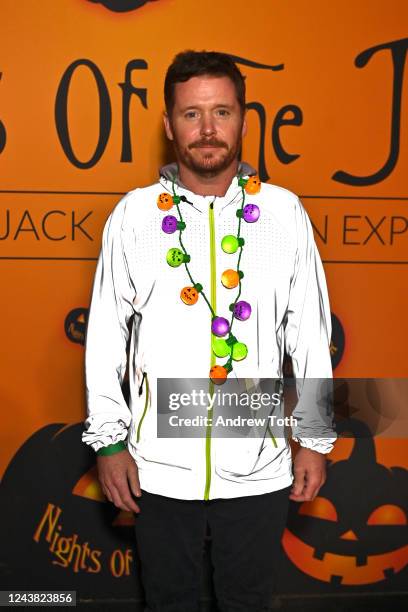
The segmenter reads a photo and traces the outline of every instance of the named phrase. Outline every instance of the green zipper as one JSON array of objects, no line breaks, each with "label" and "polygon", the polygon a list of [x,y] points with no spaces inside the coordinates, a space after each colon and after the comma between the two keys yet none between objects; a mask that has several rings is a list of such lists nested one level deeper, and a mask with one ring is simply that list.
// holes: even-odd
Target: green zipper
[{"label": "green zipper", "polygon": [[270,428],[269,424],[268,423],[267,430],[268,432],[272,442],[275,448],[279,447],[278,446],[275,437],[271,431]]},{"label": "green zipper", "polygon": [[141,427],[147,411],[149,400],[149,384],[147,374],[145,376],[145,382],[146,396],[145,401],[144,410],[138,425],[137,431],[136,442],[139,443],[140,439],[140,437]]},{"label": "green zipper", "polygon": [[[215,234],[213,200],[209,207],[209,219],[210,241],[210,262],[211,284],[211,293],[210,302],[214,313],[216,313],[216,264],[215,241]],[[206,454],[206,480],[204,494],[204,500],[209,500],[209,496],[211,481],[211,435],[213,412],[213,407],[207,413],[209,423],[206,429],[206,446],[205,450]],[[216,358],[212,350],[212,331],[210,334],[210,368],[214,366],[216,361]],[[214,383],[210,380],[209,387],[209,392],[212,396],[214,392]]]}]

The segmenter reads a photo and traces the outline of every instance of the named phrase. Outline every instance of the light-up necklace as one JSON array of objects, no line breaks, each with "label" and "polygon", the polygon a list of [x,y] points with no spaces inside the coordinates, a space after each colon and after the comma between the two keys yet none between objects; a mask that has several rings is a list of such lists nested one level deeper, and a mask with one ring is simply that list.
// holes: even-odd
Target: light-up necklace
[{"label": "light-up necklace", "polygon": [[241,283],[244,275],[239,267],[245,240],[240,235],[242,219],[249,224],[258,221],[260,214],[260,208],[254,204],[245,204],[245,195],[255,195],[261,190],[261,183],[258,176],[251,176],[247,179],[238,176],[238,183],[242,191],[242,199],[241,206],[236,213],[238,220],[238,227],[236,235],[227,234],[221,239],[221,248],[225,253],[232,254],[239,252],[236,269],[226,269],[221,276],[221,283],[227,289],[239,288],[234,302],[230,305],[231,317],[230,323],[226,318],[217,315],[206,296],[202,285],[194,281],[188,265],[191,259],[184,246],[182,239],[182,233],[186,228],[186,224],[183,219],[180,207],[182,201],[187,202],[187,197],[176,195],[174,179],[172,183],[173,195],[164,192],[158,196],[157,203],[159,209],[167,212],[175,205],[178,216],[166,215],[162,221],[162,230],[169,235],[179,231],[179,247],[170,248],[165,259],[171,267],[177,267],[183,264],[192,285],[184,287],[180,293],[181,300],[187,305],[194,305],[201,294],[210,310],[212,316],[211,331],[214,336],[212,343],[213,354],[220,358],[228,358],[225,364],[221,365],[215,364],[210,371],[210,379],[216,384],[223,384],[233,368],[232,361],[242,361],[247,356],[248,350],[246,345],[238,340],[231,332],[234,319],[245,321],[251,316],[251,306],[247,301],[239,300],[241,293]]}]

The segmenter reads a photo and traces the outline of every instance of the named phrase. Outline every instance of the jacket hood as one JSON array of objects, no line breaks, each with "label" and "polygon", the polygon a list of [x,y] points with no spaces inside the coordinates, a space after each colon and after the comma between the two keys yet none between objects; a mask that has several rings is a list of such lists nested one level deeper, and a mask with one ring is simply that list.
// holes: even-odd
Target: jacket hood
[{"label": "jacket hood", "polygon": [[[166,179],[171,180],[175,180],[180,187],[185,187],[180,181],[178,177],[178,166],[176,162],[172,162],[161,167],[159,171],[160,176]],[[249,164],[245,162],[239,162],[238,171],[238,176],[251,176],[257,174],[256,170]]]}]

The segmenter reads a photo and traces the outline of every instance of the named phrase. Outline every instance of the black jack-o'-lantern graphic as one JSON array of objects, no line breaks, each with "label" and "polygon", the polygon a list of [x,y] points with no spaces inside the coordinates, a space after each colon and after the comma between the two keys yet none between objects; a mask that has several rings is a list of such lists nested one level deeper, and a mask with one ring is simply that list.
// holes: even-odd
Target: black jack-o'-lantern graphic
[{"label": "black jack-o'-lantern graphic", "polygon": [[331,313],[331,321],[332,331],[330,345],[330,349],[331,361],[333,370],[338,366],[343,356],[345,347],[345,335],[343,327],[339,318],[333,313]]},{"label": "black jack-o'-lantern graphic", "polygon": [[387,468],[376,462],[376,457],[374,441],[367,426],[356,419],[350,418],[340,422],[337,427],[338,433],[352,432],[354,436],[354,445],[349,459],[329,463],[327,479],[314,501],[300,504],[291,503],[287,528],[284,533],[282,543],[287,556],[296,567],[313,578],[336,585],[366,585],[385,580],[402,570],[408,564],[408,536],[406,527],[408,508],[408,471],[400,467]]},{"label": "black jack-o'-lantern graphic", "polygon": [[123,512],[105,500],[96,480],[94,451],[81,441],[83,422],[72,425],[56,424],[47,425],[35,433],[23,444],[9,463],[0,485],[1,520],[0,525],[0,581],[4,588],[16,589],[61,588],[77,590],[83,596],[111,595],[115,593],[121,597],[133,597],[142,592],[139,581],[133,530],[133,516]]},{"label": "black jack-o'-lantern graphic", "polygon": [[88,319],[89,309],[87,308],[75,308],[68,313],[65,319],[64,323],[64,327],[66,335],[70,341],[83,345],[84,345],[85,341],[86,328]]},{"label": "black jack-o'-lantern graphic", "polygon": [[[0,532],[0,583],[3,589],[18,590],[25,589],[74,590],[82,599],[113,598],[143,603],[144,598],[140,577],[133,527],[135,519],[133,513],[121,511],[105,499],[97,480],[94,451],[81,441],[83,422],[72,425],[51,424],[44,427],[31,436],[20,448],[10,462],[0,484],[0,507],[1,511]],[[207,537],[205,545],[204,579],[207,600],[211,591],[211,567]],[[47,521],[43,519],[51,506],[52,513]],[[63,539],[70,548],[59,548]]]},{"label": "black jack-o'-lantern graphic", "polygon": [[97,4],[102,4],[106,8],[111,11],[116,12],[129,12],[142,7],[149,2],[156,1],[158,0],[87,0],[90,2]]}]

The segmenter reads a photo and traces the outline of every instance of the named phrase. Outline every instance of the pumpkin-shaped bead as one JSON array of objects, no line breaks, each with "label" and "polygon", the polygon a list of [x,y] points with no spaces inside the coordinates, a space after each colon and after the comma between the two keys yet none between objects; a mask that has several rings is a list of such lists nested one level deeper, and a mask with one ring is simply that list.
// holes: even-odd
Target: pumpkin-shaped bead
[{"label": "pumpkin-shaped bead", "polygon": [[229,331],[229,323],[227,319],[223,317],[222,317],[217,316],[213,318],[211,326],[211,330],[213,334],[219,337],[225,336]]},{"label": "pumpkin-shaped bead", "polygon": [[240,361],[246,358],[248,351],[247,347],[244,343],[240,342],[236,342],[232,347],[232,359],[236,361]]},{"label": "pumpkin-shaped bead", "polygon": [[246,321],[250,317],[252,309],[250,304],[247,301],[241,300],[230,306],[230,310],[234,313],[235,318],[241,321]]},{"label": "pumpkin-shaped bead", "polygon": [[228,289],[232,289],[238,286],[240,279],[242,279],[244,275],[242,271],[238,271],[231,269],[227,269],[222,273],[221,278],[221,282],[224,287]]},{"label": "pumpkin-shaped bead", "polygon": [[212,340],[212,350],[214,354],[218,357],[222,358],[227,357],[231,354],[231,348],[228,344],[225,339],[221,338],[213,337]]},{"label": "pumpkin-shaped bead", "polygon": [[242,212],[243,214],[243,219],[248,223],[252,223],[256,222],[259,218],[260,214],[260,210],[258,206],[254,204],[248,204],[246,205],[245,205]]},{"label": "pumpkin-shaped bead", "polygon": [[198,300],[199,294],[197,290],[194,286],[186,286],[181,290],[180,295],[181,300],[187,305],[192,305],[196,304]]},{"label": "pumpkin-shaped bead", "polygon": [[173,206],[174,203],[171,194],[167,193],[161,193],[158,197],[157,201],[157,205],[160,210],[166,211],[170,210]]},{"label": "pumpkin-shaped bead", "polygon": [[176,248],[172,248],[167,252],[166,259],[168,264],[172,267],[177,267],[184,263],[188,263],[190,260],[190,256],[184,253],[180,249]]},{"label": "pumpkin-shaped bead", "polygon": [[233,235],[225,235],[221,242],[221,247],[224,252],[231,254],[235,253],[238,249],[244,245],[244,239]]},{"label": "pumpkin-shaped bead", "polygon": [[259,192],[261,188],[261,182],[258,176],[254,175],[249,177],[246,184],[244,188],[246,193],[249,195],[254,195],[258,193],[260,193]]},{"label": "pumpkin-shaped bead", "polygon": [[210,373],[210,378],[213,383],[219,385],[223,384],[226,380],[228,375],[228,373],[227,369],[223,366],[217,365],[215,365],[211,368]]}]

